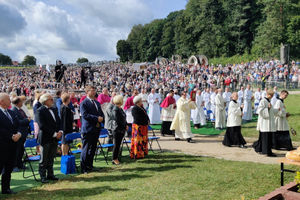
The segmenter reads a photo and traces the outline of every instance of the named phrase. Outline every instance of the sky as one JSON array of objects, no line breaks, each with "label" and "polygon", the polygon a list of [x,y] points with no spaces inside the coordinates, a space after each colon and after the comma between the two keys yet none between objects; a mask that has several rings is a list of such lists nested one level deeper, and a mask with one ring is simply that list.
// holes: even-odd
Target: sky
[{"label": "sky", "polygon": [[114,60],[117,58],[116,49],[116,42],[121,39],[126,39],[133,25],[150,23],[153,19],[164,18],[171,12],[184,9],[188,0],[0,0],[0,53],[10,56],[14,60],[21,62],[26,55],[31,55],[35,56],[37,60],[37,64],[54,64],[57,59],[61,60],[64,63],[74,63],[80,57],[87,57],[89,61]]}]

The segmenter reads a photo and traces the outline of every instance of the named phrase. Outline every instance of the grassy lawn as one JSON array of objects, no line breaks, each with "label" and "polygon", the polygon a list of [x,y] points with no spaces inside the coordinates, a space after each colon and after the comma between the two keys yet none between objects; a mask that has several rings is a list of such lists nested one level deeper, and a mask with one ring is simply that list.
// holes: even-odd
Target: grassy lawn
[{"label": "grassy lawn", "polygon": [[[295,129],[298,133],[296,136],[290,136],[292,137],[292,141],[295,141],[300,142],[300,95],[289,95],[287,99],[285,101],[285,105],[287,110],[291,115],[288,119],[289,126]],[[256,129],[257,122],[252,122],[250,123],[244,124],[242,127],[242,132],[243,136],[248,137],[252,137],[257,138],[258,136],[258,132]]]},{"label": "grassy lawn", "polygon": [[[161,154],[150,154],[146,159],[134,161],[129,159],[128,156],[123,157],[123,164],[119,166],[106,165],[103,160],[95,163],[98,171],[85,175],[77,175],[67,176],[59,174],[58,176],[63,179],[58,182],[42,185],[36,182],[32,179],[25,180],[21,177],[21,173],[13,173],[12,189],[16,191],[21,191],[17,195],[0,197],[9,197],[9,199],[117,199],[204,199],[243,199],[255,199],[268,193],[280,186],[280,165],[270,165],[247,162],[237,162],[205,157],[193,156],[175,153],[163,153]],[[285,179],[285,183],[292,181],[295,175],[291,173],[286,173]],[[56,174],[58,173],[59,167],[59,157],[55,165]]]}]

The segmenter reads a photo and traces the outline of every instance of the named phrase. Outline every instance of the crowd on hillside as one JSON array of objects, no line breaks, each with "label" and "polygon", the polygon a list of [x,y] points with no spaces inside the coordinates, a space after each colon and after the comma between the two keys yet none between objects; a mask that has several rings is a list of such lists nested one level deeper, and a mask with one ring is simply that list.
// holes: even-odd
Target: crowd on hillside
[{"label": "crowd on hillside", "polygon": [[170,64],[164,66],[149,64],[146,70],[138,71],[134,71],[130,66],[118,63],[112,64],[106,64],[99,66],[93,66],[89,68],[71,67],[67,68],[60,83],[57,85],[54,75],[54,68],[49,71],[38,67],[34,68],[12,69],[0,69],[0,91],[9,93],[15,91],[18,95],[33,96],[33,91],[37,89],[58,89],[56,88],[79,91],[84,87],[86,83],[96,86],[99,92],[106,86],[111,91],[119,91],[124,94],[128,95],[135,89],[141,90],[143,87],[149,93],[152,87],[158,90],[162,93],[171,89],[176,89],[180,91],[186,91],[190,92],[193,88],[203,88],[223,87],[221,88],[229,87],[233,90],[237,90],[242,86],[249,84],[257,83],[263,87],[265,83],[270,83],[271,86],[275,86],[279,82],[288,82],[290,87],[297,88],[300,80],[298,66],[293,62],[289,69],[287,65],[281,65],[279,61],[271,60],[267,62],[261,61],[222,66],[223,65],[195,66],[171,62]]}]

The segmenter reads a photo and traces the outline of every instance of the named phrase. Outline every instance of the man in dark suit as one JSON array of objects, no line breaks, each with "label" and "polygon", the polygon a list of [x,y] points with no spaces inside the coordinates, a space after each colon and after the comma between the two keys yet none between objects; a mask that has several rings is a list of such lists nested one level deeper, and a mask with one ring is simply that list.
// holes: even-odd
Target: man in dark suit
[{"label": "man in dark suit", "polygon": [[2,179],[1,184],[2,190],[2,194],[13,194],[14,192],[10,190],[11,173],[13,169],[16,153],[16,147],[17,149],[16,143],[21,137],[21,133],[18,132],[18,120],[14,112],[8,109],[11,104],[10,99],[8,95],[4,93],[0,93],[0,172],[2,172]]},{"label": "man in dark suit", "polygon": [[82,173],[86,173],[90,172],[93,168],[93,162],[99,136],[101,129],[101,124],[104,120],[104,115],[102,111],[101,106],[99,102],[95,100],[95,96],[96,92],[95,87],[91,86],[87,86],[86,89],[87,97],[80,105],[80,110],[82,118],[82,128],[81,126],[82,142],[81,165],[81,169]]},{"label": "man in dark suit", "polygon": [[[36,120],[39,126],[40,131],[38,135],[38,143],[40,144],[41,158],[39,166],[39,171],[42,183],[48,183],[48,180],[59,180],[54,175],[53,166],[54,160],[56,153],[58,142],[62,135],[60,119],[58,115],[57,110],[52,108],[53,104],[53,99],[51,95],[47,93],[40,96],[40,101],[43,105],[37,111],[36,116]],[[47,171],[47,176],[45,175]]]},{"label": "man in dark suit", "polygon": [[12,102],[14,106],[12,109],[12,111],[14,111],[17,117],[19,123],[19,127],[18,131],[23,135],[17,143],[17,147],[16,156],[14,167],[14,171],[19,171],[19,169],[23,169],[24,168],[22,160],[24,153],[24,144],[27,136],[29,132],[29,127],[30,117],[27,117],[25,113],[22,109],[23,102],[20,97],[15,97],[12,101]]}]

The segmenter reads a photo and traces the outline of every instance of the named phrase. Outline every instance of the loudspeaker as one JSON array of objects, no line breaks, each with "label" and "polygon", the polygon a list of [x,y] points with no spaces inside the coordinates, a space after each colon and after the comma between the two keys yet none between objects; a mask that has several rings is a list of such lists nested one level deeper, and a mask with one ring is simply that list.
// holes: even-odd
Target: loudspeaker
[{"label": "loudspeaker", "polygon": [[288,45],[284,45],[282,44],[280,48],[280,58],[281,64],[287,64],[288,62],[288,47],[289,49]]}]

